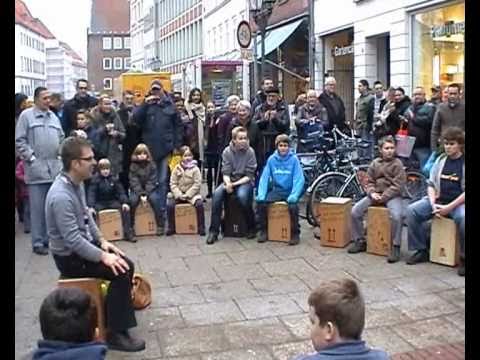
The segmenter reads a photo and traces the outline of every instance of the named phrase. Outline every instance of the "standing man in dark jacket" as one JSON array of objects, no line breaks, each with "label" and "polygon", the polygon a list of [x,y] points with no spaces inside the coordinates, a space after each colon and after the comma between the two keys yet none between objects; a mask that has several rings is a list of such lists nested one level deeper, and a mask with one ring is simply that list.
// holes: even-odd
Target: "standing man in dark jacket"
[{"label": "standing man in dark jacket", "polygon": [[136,123],[133,120],[133,113],[135,108],[133,91],[126,90],[123,95],[123,101],[120,105],[117,113],[125,129],[125,138],[123,141],[123,154],[122,169],[119,177],[124,189],[129,189],[129,179],[128,179],[131,157],[135,148],[141,141],[141,135],[140,130]]},{"label": "standing man in dark jacket", "polygon": [[287,104],[283,101],[279,101],[279,90],[276,88],[271,88],[266,90],[267,98],[266,102],[258,107],[255,111],[254,118],[253,118],[261,132],[263,145],[259,153],[260,157],[257,161],[258,165],[257,171],[260,175],[268,158],[275,150],[275,139],[278,134],[289,134],[290,126],[290,118]]},{"label": "standing man in dark jacket", "polygon": [[417,86],[413,92],[413,104],[408,109],[405,115],[405,117],[408,122],[408,135],[416,138],[413,150],[412,157],[419,162],[420,169],[422,169],[430,155],[430,136],[435,110],[435,105],[426,101],[426,95],[423,87]]},{"label": "standing man in dark jacket", "polygon": [[411,101],[409,97],[405,95],[404,89],[400,87],[395,88],[394,97],[395,108],[391,114],[387,117],[386,122],[386,135],[390,135],[395,136],[402,127],[407,125],[405,120],[405,114],[407,110],[411,104]]},{"label": "standing man in dark jacket", "polygon": [[88,110],[92,108],[97,105],[97,99],[89,95],[88,94],[88,81],[84,79],[79,79],[76,83],[76,88],[77,92],[76,95],[65,103],[63,113],[63,129],[65,134],[70,134],[75,127],[75,116],[77,111],[81,109]]},{"label": "standing man in dark jacket", "polygon": [[140,128],[143,140],[148,147],[156,164],[159,185],[158,190],[160,201],[159,208],[162,210],[160,215],[164,221],[165,216],[168,174],[168,157],[173,150],[179,148],[182,144],[182,133],[183,125],[174,103],[172,97],[167,94],[159,80],[152,80],[150,94],[145,100],[145,103],[135,110],[133,114],[133,119]]},{"label": "standing man in dark jacket", "polygon": [[259,105],[264,104],[266,101],[267,96],[266,93],[267,90],[273,88],[274,86],[273,80],[267,77],[265,77],[262,81],[262,89],[258,91],[251,105],[252,111],[252,113],[254,113]]},{"label": "standing man in dark jacket", "polygon": [[326,131],[331,131],[335,124],[341,131],[345,130],[347,126],[345,116],[345,107],[342,99],[335,93],[336,81],[334,77],[327,77],[325,81],[325,86],[324,90],[320,96],[319,100],[322,105],[326,107],[328,114],[328,118],[329,122]]},{"label": "standing man in dark jacket", "polygon": [[65,137],[59,121],[53,112],[49,110],[50,94],[45,87],[37,87],[34,92],[35,106],[25,110],[21,113],[16,127],[15,136],[16,149],[25,166],[25,175],[24,180],[28,187],[30,206],[31,232],[33,252],[39,255],[48,255],[49,242],[45,220],[45,200],[48,192],[55,178],[61,170],[62,166],[59,156],[60,145]]},{"label": "standing man in dark jacket", "polygon": [[465,131],[465,104],[461,102],[460,95],[460,88],[458,84],[452,84],[447,87],[448,93],[448,99],[446,103],[442,103],[438,105],[436,113],[434,117],[431,134],[431,150],[433,151],[437,150],[440,135],[447,127],[457,127]]}]

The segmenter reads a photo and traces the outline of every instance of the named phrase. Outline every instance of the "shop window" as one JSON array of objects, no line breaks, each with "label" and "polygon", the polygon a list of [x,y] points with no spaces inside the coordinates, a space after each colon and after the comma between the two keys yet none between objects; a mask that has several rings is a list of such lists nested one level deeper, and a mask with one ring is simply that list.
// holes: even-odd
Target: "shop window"
[{"label": "shop window", "polygon": [[103,37],[103,50],[110,50],[112,47],[112,41],[111,37]]},{"label": "shop window", "polygon": [[462,85],[464,82],[464,44],[465,22],[465,4],[453,4],[455,5],[446,6],[421,12],[412,16],[412,36],[413,42],[412,46],[413,60],[413,69],[412,73],[413,81],[413,86],[423,86],[430,89],[433,85],[445,86],[451,83],[457,83]]}]

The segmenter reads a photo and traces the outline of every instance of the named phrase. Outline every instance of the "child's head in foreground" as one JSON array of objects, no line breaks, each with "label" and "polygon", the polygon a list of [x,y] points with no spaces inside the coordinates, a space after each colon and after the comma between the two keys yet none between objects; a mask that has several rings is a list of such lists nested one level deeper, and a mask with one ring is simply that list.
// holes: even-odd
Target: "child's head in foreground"
[{"label": "child's head in foreground", "polygon": [[40,308],[39,317],[42,335],[45,340],[69,342],[74,343],[84,343],[93,341],[95,337],[97,318],[96,306],[90,295],[81,289],[77,288],[58,288],[49,294],[44,300]]},{"label": "child's head in foreground", "polygon": [[308,299],[310,311],[309,315],[311,323],[311,339],[315,350],[319,351],[328,346],[341,342],[350,340],[361,340],[361,335],[364,327],[365,317],[365,307],[363,297],[357,285],[353,280],[347,279],[342,279],[325,282],[311,293]]}]

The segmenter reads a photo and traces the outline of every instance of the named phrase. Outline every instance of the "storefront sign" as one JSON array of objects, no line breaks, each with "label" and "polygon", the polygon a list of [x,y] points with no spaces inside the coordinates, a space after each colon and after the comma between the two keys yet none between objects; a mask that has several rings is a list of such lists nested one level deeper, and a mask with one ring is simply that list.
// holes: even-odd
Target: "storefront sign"
[{"label": "storefront sign", "polygon": [[452,21],[451,21],[444,24],[437,26],[433,26],[431,30],[431,34],[433,38],[442,37],[444,36],[449,37],[452,35],[460,34],[464,34],[465,30],[465,21],[456,23]]},{"label": "storefront sign", "polygon": [[344,46],[340,47],[336,46],[332,49],[332,55],[335,57],[348,55],[354,53],[354,48],[353,43],[352,45]]},{"label": "storefront sign", "polygon": [[216,107],[220,107],[224,105],[225,105],[227,97],[231,94],[232,85],[232,81],[230,80],[213,80],[211,81],[212,91],[212,95],[213,101]]}]

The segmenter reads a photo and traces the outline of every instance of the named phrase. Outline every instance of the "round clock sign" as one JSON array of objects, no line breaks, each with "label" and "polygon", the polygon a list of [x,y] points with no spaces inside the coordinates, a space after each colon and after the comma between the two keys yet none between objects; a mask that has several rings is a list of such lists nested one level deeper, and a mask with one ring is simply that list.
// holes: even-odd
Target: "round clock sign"
[{"label": "round clock sign", "polygon": [[252,35],[250,26],[248,22],[244,20],[242,20],[239,24],[237,28],[237,38],[239,45],[243,48],[247,48],[251,45]]}]

